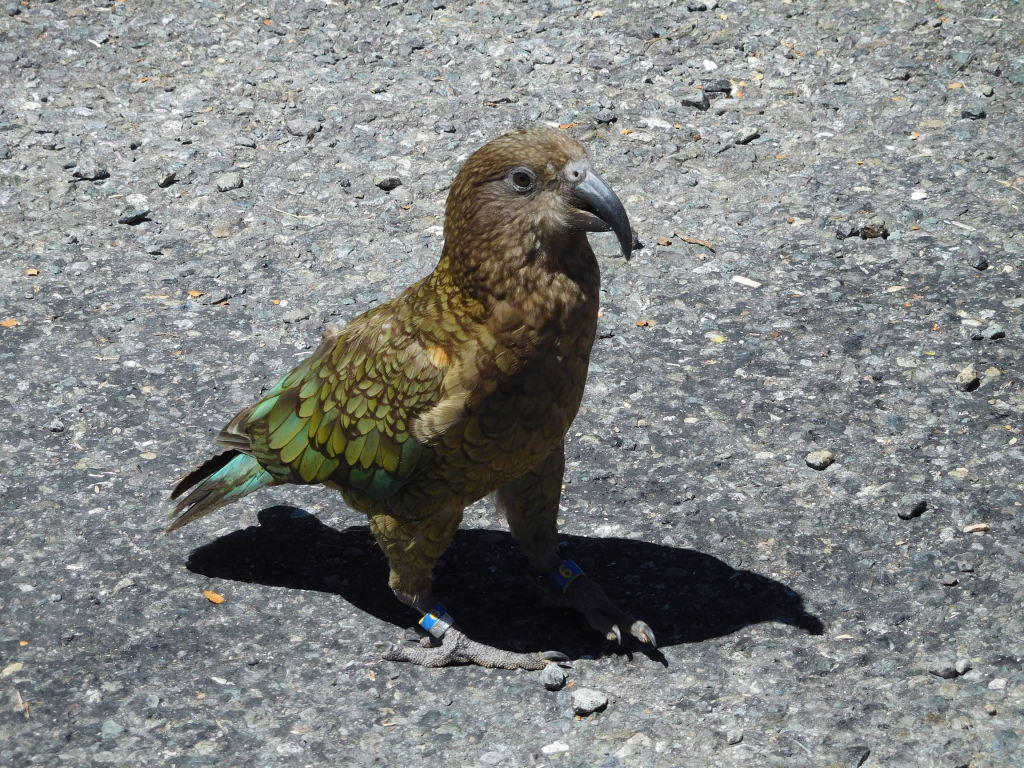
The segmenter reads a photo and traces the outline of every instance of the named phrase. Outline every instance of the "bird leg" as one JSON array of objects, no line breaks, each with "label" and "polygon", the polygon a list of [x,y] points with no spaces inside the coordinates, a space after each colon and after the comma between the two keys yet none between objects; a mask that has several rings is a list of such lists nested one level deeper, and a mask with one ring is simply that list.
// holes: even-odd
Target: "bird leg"
[{"label": "bird leg", "polygon": [[499,488],[496,495],[497,504],[505,513],[512,535],[528,555],[534,568],[550,576],[557,591],[544,601],[549,604],[571,607],[581,613],[588,623],[608,639],[621,644],[624,630],[641,642],[656,647],[655,635],[646,623],[636,619],[615,605],[597,582],[587,576],[579,566],[570,560],[562,560],[557,551],[557,519],[564,466],[564,450],[561,446],[533,470]]},{"label": "bird leg", "polygon": [[439,667],[470,664],[493,668],[538,670],[550,663],[565,663],[569,658],[559,652],[519,653],[497,648],[473,640],[452,625],[454,621],[443,605],[433,595],[431,587],[433,567],[443,551],[447,548],[462,517],[461,509],[452,514],[431,516],[432,520],[445,520],[442,526],[428,530],[423,523],[405,524],[388,515],[371,516],[371,527],[390,564],[389,584],[398,599],[421,613],[419,625],[427,633],[418,645],[395,645],[384,652],[383,658],[390,661],[404,661],[427,667]]}]

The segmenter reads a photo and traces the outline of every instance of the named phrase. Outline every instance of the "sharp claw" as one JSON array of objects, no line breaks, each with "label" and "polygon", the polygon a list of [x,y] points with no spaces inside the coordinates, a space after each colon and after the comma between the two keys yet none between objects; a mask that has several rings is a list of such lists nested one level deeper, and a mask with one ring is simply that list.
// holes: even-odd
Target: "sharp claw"
[{"label": "sharp claw", "polygon": [[632,634],[642,642],[649,644],[654,648],[658,648],[655,636],[652,629],[643,621],[636,621],[632,628]]},{"label": "sharp claw", "polygon": [[622,645],[622,634],[619,627],[616,623],[612,628],[611,632],[609,632],[608,637],[609,640],[614,639],[617,641],[618,645]]},{"label": "sharp claw", "polygon": [[538,654],[543,661],[556,664],[560,666],[569,664],[570,660],[568,656],[563,653],[556,651],[546,651]]}]

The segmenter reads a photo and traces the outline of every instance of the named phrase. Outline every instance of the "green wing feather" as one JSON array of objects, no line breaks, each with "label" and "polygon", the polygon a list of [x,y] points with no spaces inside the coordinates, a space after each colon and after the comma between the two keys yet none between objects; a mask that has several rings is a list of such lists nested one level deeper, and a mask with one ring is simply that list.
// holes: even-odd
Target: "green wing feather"
[{"label": "green wing feather", "polygon": [[415,337],[412,320],[403,320],[401,308],[386,304],[357,320],[341,332],[328,332],[317,351],[279,381],[263,398],[238,414],[219,436],[217,442],[253,456],[277,481],[310,484],[327,482],[381,499],[392,496],[416,474],[432,451],[409,435],[408,426],[417,415],[434,406],[441,397],[444,371],[434,363]]}]

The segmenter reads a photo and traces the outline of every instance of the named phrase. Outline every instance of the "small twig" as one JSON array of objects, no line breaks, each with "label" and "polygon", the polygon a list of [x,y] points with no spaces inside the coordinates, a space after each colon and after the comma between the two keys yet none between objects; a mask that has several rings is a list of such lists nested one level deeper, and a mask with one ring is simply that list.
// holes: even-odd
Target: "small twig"
[{"label": "small twig", "polygon": [[710,241],[688,236],[677,230],[673,232],[678,238],[687,243],[701,246],[706,248],[714,254],[716,251],[714,244]]},{"label": "small twig", "polygon": [[264,203],[259,203],[269,209],[287,216],[302,220],[316,218],[316,215],[298,215],[275,207]]},{"label": "small twig", "polygon": [[997,183],[1009,188],[1013,189],[1023,194],[1024,194],[1024,190],[1020,187],[1015,185],[1009,181],[996,179]]}]

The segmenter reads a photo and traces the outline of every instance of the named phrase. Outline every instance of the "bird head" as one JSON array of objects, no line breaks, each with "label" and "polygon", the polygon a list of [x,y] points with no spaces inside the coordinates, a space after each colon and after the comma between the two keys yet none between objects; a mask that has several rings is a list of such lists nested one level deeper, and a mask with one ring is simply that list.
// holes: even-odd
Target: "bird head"
[{"label": "bird head", "polygon": [[573,254],[586,246],[586,232],[613,231],[617,237],[623,257],[628,259],[632,248],[632,235],[628,218],[621,202],[609,186],[592,168],[582,145],[563,131],[541,126],[519,129],[493,140],[470,156],[453,182],[447,201],[445,220],[446,251],[458,251],[456,258],[475,260],[499,257],[508,260],[527,260],[541,253],[556,259],[562,254]]}]

